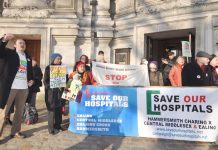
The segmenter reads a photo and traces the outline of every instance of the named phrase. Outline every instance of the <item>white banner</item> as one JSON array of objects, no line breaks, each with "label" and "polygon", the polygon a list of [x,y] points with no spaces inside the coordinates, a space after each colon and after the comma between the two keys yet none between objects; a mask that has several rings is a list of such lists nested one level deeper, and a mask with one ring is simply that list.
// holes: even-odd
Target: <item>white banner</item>
[{"label": "white banner", "polygon": [[97,82],[103,85],[118,86],[149,86],[150,84],[149,82],[148,69],[147,65],[122,65],[112,64],[106,63],[92,62],[92,72],[94,77]]},{"label": "white banner", "polygon": [[182,41],[182,55],[185,57],[192,57],[191,52],[191,47],[190,42],[186,41]]},{"label": "white banner", "polygon": [[139,136],[144,137],[158,138],[171,139],[181,140],[198,141],[213,142],[217,140],[218,136],[218,120],[217,116],[218,112],[218,103],[217,99],[218,95],[217,88],[145,88],[138,88],[137,94],[138,100],[138,130]]}]

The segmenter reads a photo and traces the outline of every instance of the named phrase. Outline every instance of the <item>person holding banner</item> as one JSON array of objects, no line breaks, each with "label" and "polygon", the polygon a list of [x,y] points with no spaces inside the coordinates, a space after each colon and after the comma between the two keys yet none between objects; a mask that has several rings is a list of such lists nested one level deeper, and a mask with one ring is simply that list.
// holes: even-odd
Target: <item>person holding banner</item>
[{"label": "person holding banner", "polygon": [[76,71],[72,72],[69,76],[69,79],[73,79],[74,76],[79,76],[81,81],[83,85],[96,85],[97,83],[94,78],[91,71],[86,71],[85,68],[85,63],[81,61],[81,62],[78,63],[76,67]]},{"label": "person holding banner", "polygon": [[183,67],[185,63],[185,61],[184,57],[180,56],[176,59],[176,64],[174,65],[173,66],[170,71],[169,76],[170,81],[172,86],[182,86],[182,79],[181,75]]},{"label": "person holding banner", "polygon": [[8,41],[13,39],[15,35],[11,34],[6,34],[1,38],[0,45],[0,59],[4,65],[1,71],[2,72],[0,82],[0,137],[2,134],[5,122],[5,119],[13,103],[14,103],[15,108],[15,112],[13,120],[13,122],[11,130],[11,138],[25,138],[24,134],[20,133],[22,117],[25,103],[28,93],[28,87],[32,86],[34,82],[33,80],[32,69],[32,64],[30,56],[25,52],[26,48],[26,44],[24,40],[23,39],[19,39],[15,40],[14,46],[14,50],[6,48],[7,43]]},{"label": "person holding banner", "polygon": [[210,58],[211,60],[211,55],[203,51],[199,51],[196,55],[196,61],[194,62],[189,63],[185,65],[182,71],[182,86],[209,86],[210,83],[208,82],[210,77],[206,70],[206,66],[208,65]]},{"label": "person holding banner", "polygon": [[50,70],[51,66],[55,66],[60,65],[62,64],[61,59],[62,61],[62,57],[61,55],[57,53],[53,53],[51,56],[51,64],[47,66],[45,70],[43,84],[44,82],[45,90],[45,101],[48,112],[48,129],[49,133],[53,135],[58,133],[61,130],[63,130],[63,128],[61,128],[62,118],[62,107],[64,102],[61,98],[62,92],[63,92],[63,88],[59,87],[54,87],[56,88],[51,87],[50,82],[50,74],[51,74]]},{"label": "person holding banner", "polygon": [[162,74],[159,70],[158,72],[158,65],[157,61],[151,61],[149,64],[149,75],[150,85],[153,86],[162,86],[164,85],[163,80]]}]

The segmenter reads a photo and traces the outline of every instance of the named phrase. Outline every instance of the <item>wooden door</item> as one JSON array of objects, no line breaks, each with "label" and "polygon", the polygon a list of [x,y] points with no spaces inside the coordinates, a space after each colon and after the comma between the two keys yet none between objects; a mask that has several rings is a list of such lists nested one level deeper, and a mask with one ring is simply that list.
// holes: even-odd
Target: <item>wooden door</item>
[{"label": "wooden door", "polygon": [[26,44],[26,51],[27,51],[30,56],[31,54],[31,57],[35,57],[39,65],[40,65],[40,57],[41,45],[41,41],[39,40],[25,40]]}]

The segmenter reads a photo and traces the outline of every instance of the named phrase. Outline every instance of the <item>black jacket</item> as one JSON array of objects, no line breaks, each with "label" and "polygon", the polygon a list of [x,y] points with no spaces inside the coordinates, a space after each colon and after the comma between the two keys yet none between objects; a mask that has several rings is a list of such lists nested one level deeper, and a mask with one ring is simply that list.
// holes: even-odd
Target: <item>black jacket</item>
[{"label": "black jacket", "polygon": [[182,85],[185,86],[207,86],[211,83],[208,82],[210,77],[209,76],[206,72],[203,72],[199,65],[195,62],[191,62],[193,63],[189,63],[185,65],[182,71]]},{"label": "black jacket", "polygon": [[[20,62],[19,57],[15,49],[14,50],[6,48],[7,42],[2,42],[1,38],[0,40],[0,108],[4,108],[7,102],[13,82],[19,68]],[[27,66],[27,80],[29,81],[33,79],[32,76],[32,62],[30,57],[26,52]]]},{"label": "black jacket", "polygon": [[163,78],[164,80],[169,79],[169,73],[172,67],[176,62],[176,58],[172,58],[174,59],[168,61],[168,64],[166,64],[163,70]]},{"label": "black jacket", "polygon": [[216,68],[215,68],[210,65],[208,65],[205,69],[206,72],[208,77],[207,80],[207,84],[208,82],[209,86],[217,86],[218,84],[218,75],[216,71]]},{"label": "black jacket", "polygon": [[40,92],[40,88],[38,88],[42,86],[42,80],[41,82],[43,75],[40,67],[36,65],[36,66],[33,67],[33,77],[34,83],[29,89],[30,92],[35,92],[33,93]]},{"label": "black jacket", "polygon": [[50,65],[48,65],[45,69],[43,82],[45,87],[45,101],[47,109],[47,110],[51,111],[55,109],[56,108],[60,107],[64,105],[64,100],[61,99],[61,98],[64,88],[50,88]]}]

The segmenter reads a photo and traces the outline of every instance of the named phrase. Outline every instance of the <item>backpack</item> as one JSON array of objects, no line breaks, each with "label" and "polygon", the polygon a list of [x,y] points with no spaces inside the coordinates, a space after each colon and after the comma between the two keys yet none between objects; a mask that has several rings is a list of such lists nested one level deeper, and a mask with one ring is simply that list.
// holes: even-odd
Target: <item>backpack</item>
[{"label": "backpack", "polygon": [[24,121],[27,125],[34,124],[38,121],[38,113],[35,107],[32,106],[28,104],[26,104],[24,108],[24,114],[23,115]]},{"label": "backpack", "polygon": [[66,116],[69,114],[69,101],[66,101],[64,105],[62,107],[62,113],[65,117]]}]

